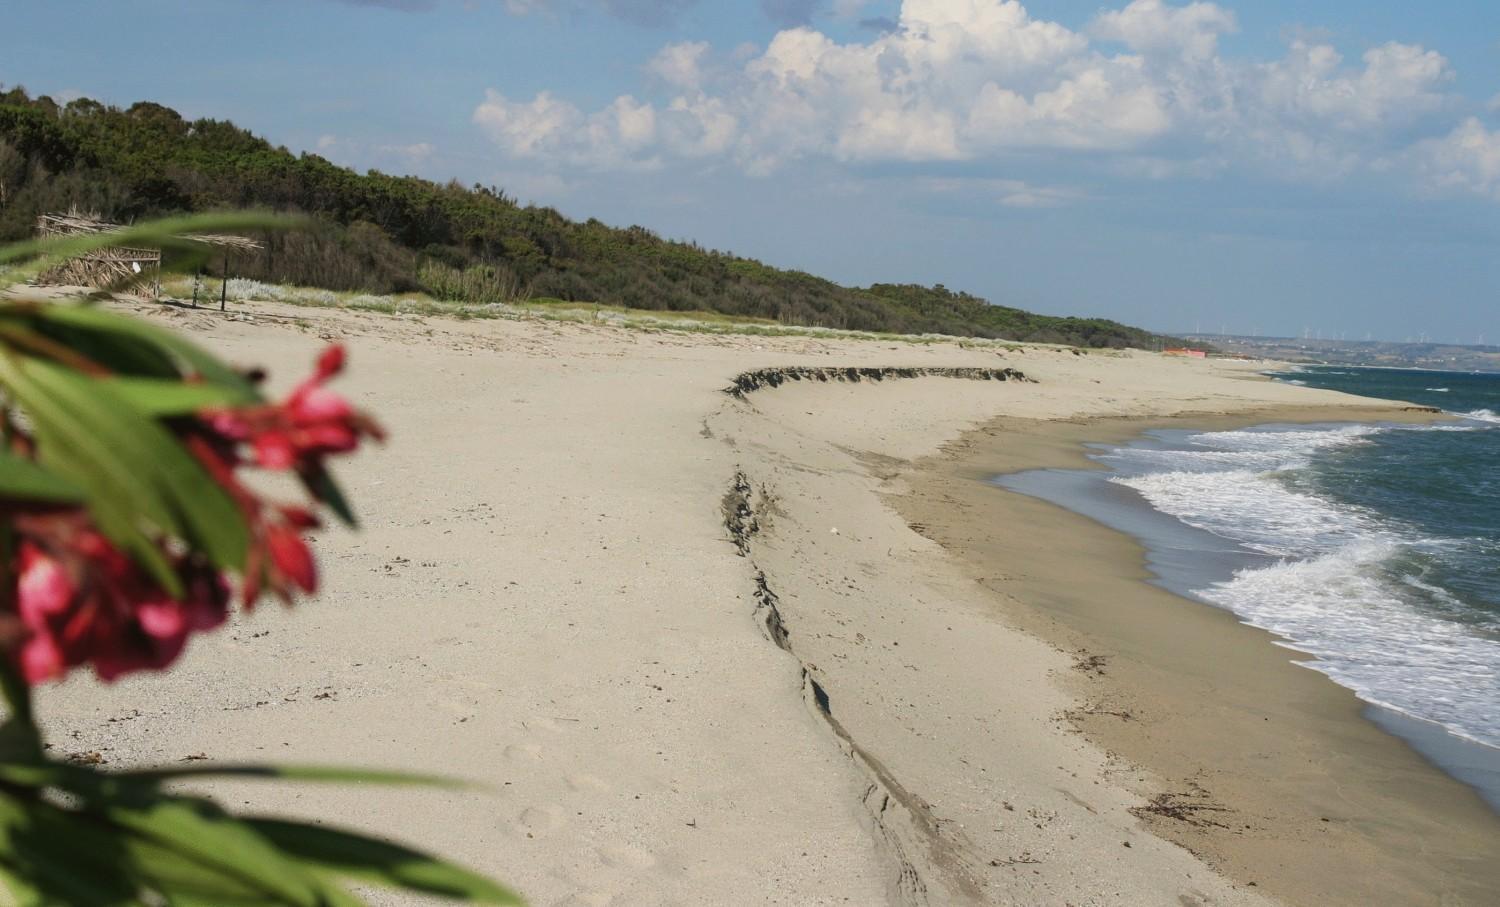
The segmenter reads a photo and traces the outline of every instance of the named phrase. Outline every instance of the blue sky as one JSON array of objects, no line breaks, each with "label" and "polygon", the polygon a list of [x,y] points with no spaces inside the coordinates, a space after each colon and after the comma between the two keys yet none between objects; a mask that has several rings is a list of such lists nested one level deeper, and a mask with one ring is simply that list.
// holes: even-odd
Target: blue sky
[{"label": "blue sky", "polygon": [[312,151],[349,166],[490,184],[574,216],[630,224],[849,282],[937,282],[1038,311],[1102,315],[1158,329],[1273,333],[1500,340],[1500,2],[1469,0],[1424,4],[1386,0],[1226,0],[1220,4],[1135,0],[901,0],[198,0],[194,3],[9,0],[0,81],[61,98],[84,95],[119,104],[153,99],[193,116],[228,118],[296,151]]}]

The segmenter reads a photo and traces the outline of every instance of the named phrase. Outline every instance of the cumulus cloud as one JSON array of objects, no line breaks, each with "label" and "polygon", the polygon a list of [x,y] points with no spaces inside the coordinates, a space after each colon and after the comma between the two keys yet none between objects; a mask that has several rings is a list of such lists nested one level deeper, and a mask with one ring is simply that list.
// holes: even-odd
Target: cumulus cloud
[{"label": "cumulus cloud", "polygon": [[1360,130],[1404,123],[1440,107],[1445,99],[1439,87],[1453,77],[1445,59],[1435,51],[1392,42],[1369,50],[1363,56],[1363,68],[1349,69],[1333,47],[1296,42],[1283,60],[1257,66],[1254,71],[1259,112],[1274,118],[1339,130]]},{"label": "cumulus cloud", "polygon": [[1474,193],[1500,201],[1500,130],[1490,130],[1477,118],[1470,117],[1448,135],[1419,143],[1414,152],[1427,186],[1432,190]]},{"label": "cumulus cloud", "polygon": [[665,46],[647,63],[646,70],[670,86],[680,90],[696,90],[701,87],[703,76],[703,62],[710,49],[708,42],[685,42]]},{"label": "cumulus cloud", "polygon": [[524,159],[550,159],[591,167],[655,167],[659,161],[649,152],[658,136],[657,113],[651,105],[641,103],[631,96],[621,96],[602,110],[587,115],[571,103],[544,92],[528,102],[511,100],[492,89],[472,115],[472,121],[494,141],[514,157]]},{"label": "cumulus cloud", "polygon": [[1139,52],[1164,52],[1180,56],[1187,61],[1202,61],[1216,56],[1219,35],[1236,31],[1237,23],[1234,14],[1212,3],[1195,2],[1179,7],[1171,7],[1159,0],[1138,0],[1122,10],[1104,12],[1097,17],[1090,30],[1095,37],[1108,41],[1118,41]]},{"label": "cumulus cloud", "polygon": [[[1138,0],[1100,14],[1080,31],[1033,15],[1017,0],[905,0],[890,28],[859,40],[839,40],[804,23],[817,4],[787,1],[774,7],[803,23],[780,30],[765,46],[718,56],[702,41],[668,45],[645,66],[669,96],[644,102],[629,95],[590,115],[544,92],[532,101],[510,101],[492,92],[474,116],[502,148],[516,156],[548,154],[597,166],[634,165],[673,156],[719,156],[753,173],[768,173],[796,158],[821,157],[847,162],[991,161],[1038,149],[1112,156],[1149,174],[1210,173],[1238,163],[1290,178],[1333,178],[1407,154],[1397,145],[1453,111],[1452,70],[1441,53],[1397,41],[1371,48],[1350,62],[1322,38],[1299,36],[1274,60],[1227,58],[1219,41],[1238,27],[1234,13],[1214,3]],[[1468,186],[1488,186],[1483,175],[1491,133],[1474,138],[1473,129],[1438,141],[1424,159],[1435,164],[1447,147]],[[827,8],[856,17],[865,4],[851,0]],[[643,125],[631,131],[623,128],[624,109]]]}]

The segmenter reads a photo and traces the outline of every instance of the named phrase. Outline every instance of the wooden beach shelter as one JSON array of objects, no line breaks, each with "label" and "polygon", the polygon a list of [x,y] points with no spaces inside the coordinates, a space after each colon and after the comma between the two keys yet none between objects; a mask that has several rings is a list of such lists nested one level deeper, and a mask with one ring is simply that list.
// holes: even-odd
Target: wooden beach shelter
[{"label": "wooden beach shelter", "polygon": [[[160,249],[111,246],[97,249],[68,260],[38,277],[38,284],[81,286],[96,288],[130,285],[139,296],[160,297],[162,253]],[[38,235],[43,238],[75,236],[117,232],[123,229],[121,225],[105,222],[97,217],[72,212],[43,214],[37,220]],[[227,282],[230,276],[231,253],[257,251],[263,244],[246,237],[227,234],[190,234],[183,237],[212,247],[223,254],[223,268],[221,292],[221,310],[227,301]]]}]

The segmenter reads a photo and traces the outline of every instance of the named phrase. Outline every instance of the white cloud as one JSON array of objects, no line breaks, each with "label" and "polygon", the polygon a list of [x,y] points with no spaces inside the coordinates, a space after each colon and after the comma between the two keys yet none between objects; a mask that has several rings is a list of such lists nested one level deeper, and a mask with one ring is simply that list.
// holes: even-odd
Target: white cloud
[{"label": "white cloud", "polygon": [[703,79],[702,63],[711,46],[706,42],[685,42],[666,46],[653,57],[646,67],[647,71],[659,78],[668,85],[679,90],[697,91],[701,86]]},{"label": "white cloud", "polygon": [[601,168],[636,168],[657,166],[659,162],[650,151],[658,135],[656,111],[650,104],[642,103],[630,96],[622,96],[600,111],[587,115],[574,105],[543,91],[530,102],[513,101],[491,89],[472,115],[472,121],[509,155],[519,159],[550,160],[574,165]]},{"label": "white cloud", "polygon": [[660,117],[664,142],[670,150],[688,157],[700,157],[722,154],[730,148],[738,132],[739,124],[723,100],[700,95],[695,97],[681,96],[674,99]]},{"label": "white cloud", "polygon": [[1389,43],[1365,52],[1363,70],[1349,70],[1340,56],[1330,45],[1295,42],[1285,59],[1255,67],[1250,83],[1258,92],[1255,109],[1259,113],[1304,124],[1315,124],[1322,129],[1357,130],[1400,124],[1437,109],[1445,101],[1438,88],[1453,77],[1446,61],[1440,54],[1417,46]]},{"label": "white cloud", "polygon": [[1157,88],[1142,78],[1138,60],[1097,61],[1072,75],[1053,88],[1035,93],[1029,100],[1018,92],[987,82],[970,112],[967,131],[972,145],[990,148],[1032,146],[1071,149],[1129,149],[1165,132],[1172,126],[1166,100]]},{"label": "white cloud", "polygon": [[1136,52],[1176,54],[1189,61],[1209,60],[1217,54],[1219,35],[1233,32],[1238,28],[1234,14],[1212,3],[1194,2],[1182,7],[1171,7],[1158,0],[1137,0],[1124,9],[1101,13],[1091,26],[1091,33],[1102,40],[1122,42]]},{"label": "white cloud", "polygon": [[[808,26],[783,29],[764,46],[716,57],[703,41],[666,45],[645,67],[674,96],[655,104],[626,95],[591,116],[544,91],[531,101],[511,101],[491,91],[473,118],[509,154],[599,166],[636,166],[670,157],[721,157],[759,175],[799,158],[820,157],[847,162],[996,161],[1016,152],[1046,149],[1150,162],[1142,174],[1214,173],[1226,166],[1248,166],[1286,179],[1335,178],[1409,156],[1398,146],[1455,108],[1451,68],[1441,53],[1395,41],[1368,49],[1352,64],[1323,39],[1294,38],[1281,57],[1257,61],[1225,57],[1219,39],[1237,29],[1234,13],[1214,3],[1141,0],[1099,14],[1082,32],[1033,16],[1016,0],[903,0],[894,29],[860,40],[841,41]],[[846,1],[830,9],[855,16],[864,4]]]},{"label": "white cloud", "polygon": [[1475,193],[1500,201],[1500,130],[1490,130],[1477,118],[1471,117],[1446,136],[1421,142],[1414,151],[1420,169],[1429,188],[1438,191]]},{"label": "white cloud", "polygon": [[560,152],[565,145],[576,141],[581,132],[584,119],[582,112],[569,102],[558,100],[549,92],[541,92],[530,103],[510,101],[499,92],[491,90],[486,92],[486,98],[473,113],[472,120],[495,142],[515,157],[526,158]]}]

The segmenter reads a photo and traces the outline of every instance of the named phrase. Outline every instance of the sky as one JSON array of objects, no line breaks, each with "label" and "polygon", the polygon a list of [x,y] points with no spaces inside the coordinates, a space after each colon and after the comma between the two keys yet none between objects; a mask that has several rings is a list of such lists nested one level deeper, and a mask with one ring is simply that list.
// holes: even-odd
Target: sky
[{"label": "sky", "polygon": [[934,282],[1035,311],[1104,316],[1158,330],[1500,342],[1500,3],[1495,0],[1226,0],[1222,3],[1151,0],[328,0],[136,0],[0,0],[8,35],[0,45],[0,82],[64,100],[83,95],[118,105],[152,99],[190,116],[229,119],[281,145],[357,168],[490,185],[575,217],[631,225],[849,283]]}]

